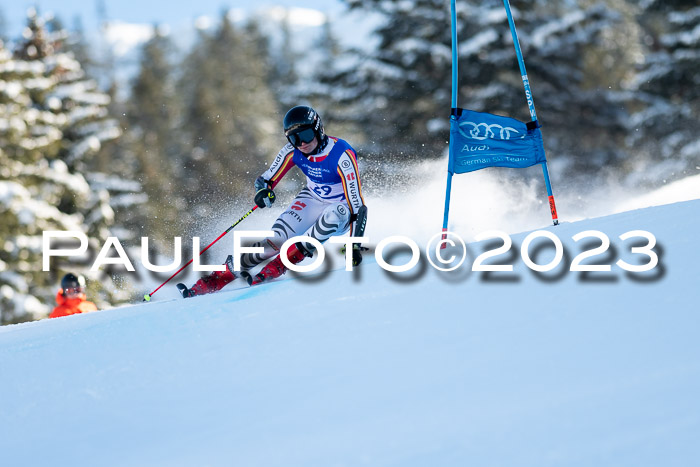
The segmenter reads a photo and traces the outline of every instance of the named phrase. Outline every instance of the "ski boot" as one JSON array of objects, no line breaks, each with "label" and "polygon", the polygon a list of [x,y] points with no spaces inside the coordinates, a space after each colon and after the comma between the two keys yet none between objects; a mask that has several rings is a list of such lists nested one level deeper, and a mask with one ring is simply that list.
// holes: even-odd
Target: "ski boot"
[{"label": "ski boot", "polygon": [[[241,272],[241,276],[247,281],[249,285],[256,285],[270,279],[274,279],[286,273],[287,268],[282,262],[280,255],[279,255],[265,266],[264,266],[260,272],[254,276],[246,271]],[[287,249],[287,257],[292,264],[297,264],[308,257],[312,257],[313,253],[308,251],[301,243],[296,243]]]},{"label": "ski boot", "polygon": [[202,295],[218,291],[231,282],[236,279],[236,275],[232,272],[233,268],[232,259],[232,255],[229,255],[225,263],[226,269],[223,271],[215,271],[208,275],[201,278],[189,289],[185,284],[179,283],[176,285],[182,296],[185,298]]}]

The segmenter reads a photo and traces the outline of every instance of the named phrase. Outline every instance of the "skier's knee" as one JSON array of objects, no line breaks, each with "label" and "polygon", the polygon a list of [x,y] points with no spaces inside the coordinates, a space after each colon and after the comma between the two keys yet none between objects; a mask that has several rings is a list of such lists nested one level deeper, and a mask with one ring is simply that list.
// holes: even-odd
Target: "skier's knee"
[{"label": "skier's knee", "polygon": [[335,228],[336,232],[343,230],[349,223],[351,215],[348,208],[342,204],[335,204],[337,205],[330,206],[325,209],[322,215],[322,220],[326,227],[331,228]]},{"label": "skier's knee", "polygon": [[[342,234],[349,228],[350,216],[349,208],[342,204],[335,204],[326,208],[313,226],[307,231],[306,235],[313,238],[322,243],[332,236]],[[302,245],[307,252],[314,253],[316,249],[310,242],[302,242]]]}]

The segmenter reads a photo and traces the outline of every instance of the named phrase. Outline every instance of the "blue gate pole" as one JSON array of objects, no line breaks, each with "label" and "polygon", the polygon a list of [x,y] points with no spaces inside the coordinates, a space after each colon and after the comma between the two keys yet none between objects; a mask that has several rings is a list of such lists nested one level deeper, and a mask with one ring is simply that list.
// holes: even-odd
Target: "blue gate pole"
[{"label": "blue gate pole", "polygon": [[[533,98],[525,66],[521,48],[511,10],[509,0],[503,0],[507,15],[513,41],[518,61],[527,101],[532,121],[539,127]],[[557,226],[559,222],[547,166],[546,162],[542,162],[542,167],[549,200],[550,210],[552,216],[553,224]]]},{"label": "blue gate pole", "polygon": [[503,0],[507,15],[511,33],[520,70],[531,118],[533,121],[537,121],[537,118],[531,90],[525,66],[521,48],[511,10],[509,0]]},{"label": "blue gate pole", "polygon": [[[456,0],[451,0],[451,22],[452,44],[452,109],[457,109],[458,87],[458,54],[457,31],[456,8]],[[448,170],[443,225],[443,233],[442,240],[446,240],[446,234],[448,226],[448,220],[450,203],[452,179],[454,173],[452,164],[453,160],[453,147],[450,136]],[[451,111],[450,122],[450,129],[452,126],[452,121],[457,118]],[[442,243],[442,248],[446,247],[446,243]]]}]

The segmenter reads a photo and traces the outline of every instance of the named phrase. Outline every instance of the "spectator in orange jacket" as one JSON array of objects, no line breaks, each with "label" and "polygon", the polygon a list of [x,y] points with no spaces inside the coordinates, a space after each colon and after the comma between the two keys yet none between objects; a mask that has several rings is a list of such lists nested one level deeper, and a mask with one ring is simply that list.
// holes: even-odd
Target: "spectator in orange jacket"
[{"label": "spectator in orange jacket", "polygon": [[81,275],[77,276],[71,273],[67,273],[63,278],[61,282],[61,287],[56,296],[57,305],[48,317],[53,318],[94,311],[98,310],[96,305],[92,302],[86,300],[85,289],[85,278]]}]

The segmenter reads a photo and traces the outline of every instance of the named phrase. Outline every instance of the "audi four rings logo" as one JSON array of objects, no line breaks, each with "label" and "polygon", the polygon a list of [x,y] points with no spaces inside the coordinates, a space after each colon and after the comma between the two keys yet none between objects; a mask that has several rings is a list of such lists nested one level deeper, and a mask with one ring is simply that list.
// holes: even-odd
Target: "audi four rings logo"
[{"label": "audi four rings logo", "polygon": [[[496,132],[498,133],[499,139],[506,140],[511,139],[511,135],[520,135],[519,131],[511,127],[504,127],[498,124],[477,123],[469,121],[459,124],[460,131],[465,137],[479,140],[483,140],[491,138],[496,138]],[[462,127],[472,127],[468,131],[468,136],[462,129]]]}]

